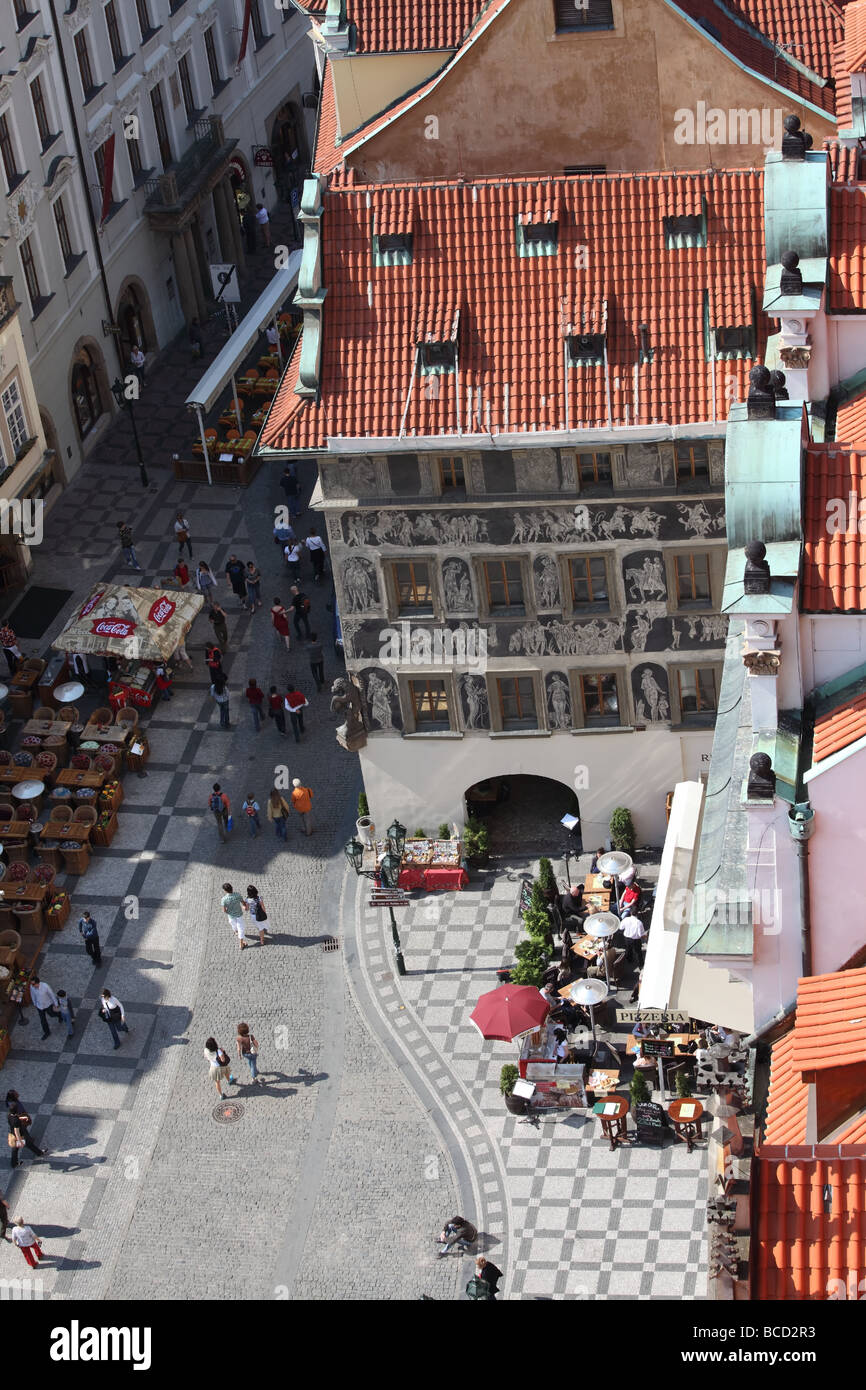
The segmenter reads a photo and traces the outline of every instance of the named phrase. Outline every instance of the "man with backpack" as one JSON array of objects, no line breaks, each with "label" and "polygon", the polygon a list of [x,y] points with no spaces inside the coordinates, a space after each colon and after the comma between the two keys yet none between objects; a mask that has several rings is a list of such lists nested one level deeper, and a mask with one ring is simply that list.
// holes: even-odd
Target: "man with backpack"
[{"label": "man with backpack", "polygon": [[214,783],[208,803],[216,821],[221,840],[225,842],[228,837],[230,814],[230,802],[228,796],[221,791],[220,783]]},{"label": "man with backpack", "polygon": [[292,597],[291,602],[294,613],[293,620],[296,636],[300,641],[301,635],[301,625],[303,625],[305,638],[310,639],[310,627],[308,615],[310,608],[310,600],[300,589],[298,585],[292,585],[291,590]]}]

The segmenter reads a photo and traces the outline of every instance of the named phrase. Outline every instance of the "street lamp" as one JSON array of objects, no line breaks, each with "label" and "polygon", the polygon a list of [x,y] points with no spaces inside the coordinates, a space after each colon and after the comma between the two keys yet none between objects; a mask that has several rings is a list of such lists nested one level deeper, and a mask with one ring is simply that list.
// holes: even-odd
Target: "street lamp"
[{"label": "street lamp", "polygon": [[123,382],[117,377],[112,385],[111,391],[120,410],[129,409],[130,417],[140,473],[141,487],[148,488],[149,482],[139,440],[132,401],[127,399]]},{"label": "street lamp", "polygon": [[[604,912],[591,915],[585,920],[584,929],[587,935],[604,943],[607,939],[613,936],[620,927],[620,922],[614,914]],[[603,957],[606,983],[609,992],[611,988],[606,946]]]},{"label": "street lamp", "polygon": [[616,904],[618,909],[620,904],[619,877],[633,867],[632,857],[623,851],[609,851],[598,857],[597,863],[599,871],[603,874],[613,877]]},{"label": "street lamp", "polygon": [[[405,828],[395,821],[388,833],[395,846],[399,843],[401,849],[388,849],[375,869],[367,869],[363,868],[364,846],[354,837],[344,846],[344,854],[357,875],[366,877],[374,881],[378,875],[382,887],[389,890],[394,890],[398,887],[400,870],[402,861],[402,848],[405,841]],[[402,976],[407,973],[396,921],[391,903],[387,904],[395,953],[397,973]],[[399,833],[392,835],[391,831],[402,832],[402,840]]]}]

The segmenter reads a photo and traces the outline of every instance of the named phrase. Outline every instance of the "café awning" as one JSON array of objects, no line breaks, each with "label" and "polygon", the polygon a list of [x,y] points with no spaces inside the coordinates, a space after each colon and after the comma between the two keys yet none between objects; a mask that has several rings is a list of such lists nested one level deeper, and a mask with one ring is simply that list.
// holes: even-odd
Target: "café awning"
[{"label": "caf\u00e9 awning", "polygon": [[125,660],[156,662],[167,660],[188,632],[193,620],[203,606],[203,597],[197,592],[130,587],[99,583],[91,591],[87,599],[52,644],[55,649],[92,654],[109,654]]}]

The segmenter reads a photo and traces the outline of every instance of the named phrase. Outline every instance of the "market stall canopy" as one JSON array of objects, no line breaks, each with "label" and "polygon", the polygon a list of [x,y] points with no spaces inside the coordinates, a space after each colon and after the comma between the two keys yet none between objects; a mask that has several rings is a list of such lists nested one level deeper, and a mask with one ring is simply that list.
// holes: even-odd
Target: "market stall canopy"
[{"label": "market stall canopy", "polygon": [[185,636],[204,602],[200,594],[180,591],[120,586],[102,583],[95,586],[86,600],[52,644],[55,649],[93,654],[110,654],[122,659],[157,662],[168,659]]},{"label": "market stall canopy", "polygon": [[470,1020],[484,1039],[491,1040],[511,1041],[540,1027],[548,1013],[549,1006],[536,987],[507,984],[483,995],[470,1016]]}]

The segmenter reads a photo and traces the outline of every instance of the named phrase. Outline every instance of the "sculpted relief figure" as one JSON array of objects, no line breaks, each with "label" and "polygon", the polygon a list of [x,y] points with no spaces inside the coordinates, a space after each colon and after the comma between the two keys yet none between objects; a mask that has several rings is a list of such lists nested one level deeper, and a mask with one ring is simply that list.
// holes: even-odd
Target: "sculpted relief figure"
[{"label": "sculpted relief figure", "polygon": [[482,676],[462,676],[461,681],[466,729],[489,728],[489,707],[486,683]]},{"label": "sculpted relief figure", "polygon": [[544,554],[538,557],[535,566],[536,589],[540,608],[553,609],[559,607],[560,597],[558,568],[552,556]]},{"label": "sculpted relief figure", "polygon": [[570,695],[568,685],[562,674],[554,671],[548,678],[548,707],[551,726],[557,729],[568,729],[571,723],[570,706]]},{"label": "sculpted relief figure", "polygon": [[661,559],[657,557],[645,557],[641,567],[634,566],[625,569],[624,574],[627,592],[630,599],[645,604],[650,598],[663,599],[667,591]]},{"label": "sculpted relief figure", "polygon": [[468,568],[464,561],[451,557],[443,563],[443,584],[446,607],[449,611],[456,612],[471,610],[473,606],[471,582]]},{"label": "sculpted relief figure", "polygon": [[639,722],[663,722],[669,718],[669,703],[666,690],[657,679],[651,666],[645,666],[640,677],[640,697],[636,702],[636,712]]},{"label": "sculpted relief figure", "polygon": [[630,514],[632,535],[644,535],[658,540],[660,528],[664,519],[662,515],[654,511],[647,506]]},{"label": "sculpted relief figure", "polygon": [[677,504],[677,509],[681,524],[686,532],[704,537],[716,528],[717,517],[712,516],[703,500],[693,505],[681,503]]},{"label": "sculpted relief figure", "polygon": [[350,612],[364,611],[374,606],[378,598],[378,590],[372,563],[368,559],[358,556],[351,556],[342,563],[342,587],[347,599],[348,608]]},{"label": "sculpted relief figure", "polygon": [[357,751],[366,745],[366,727],[364,721],[360,694],[354,682],[348,677],[339,677],[332,683],[330,708],[332,712],[345,715],[344,723],[337,728],[336,735],[337,741],[349,751]]},{"label": "sculpted relief figure", "polygon": [[389,681],[375,673],[371,673],[368,678],[366,691],[368,705],[372,719],[382,730],[390,731],[394,729],[393,710],[393,689]]}]

